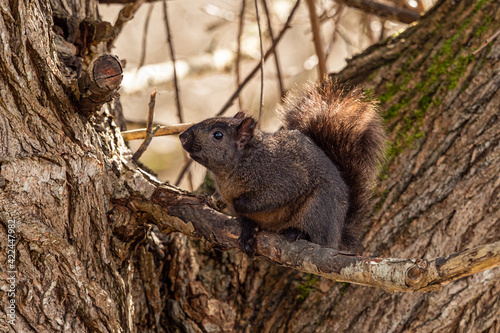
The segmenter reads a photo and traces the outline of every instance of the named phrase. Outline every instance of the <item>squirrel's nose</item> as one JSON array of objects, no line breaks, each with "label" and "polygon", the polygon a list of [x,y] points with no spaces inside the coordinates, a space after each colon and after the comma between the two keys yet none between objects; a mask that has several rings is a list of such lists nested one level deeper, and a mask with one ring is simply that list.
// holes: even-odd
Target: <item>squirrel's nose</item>
[{"label": "squirrel's nose", "polygon": [[180,133],[179,138],[183,147],[188,152],[191,145],[192,139],[192,134],[189,128],[188,130],[184,131],[185,132]]}]

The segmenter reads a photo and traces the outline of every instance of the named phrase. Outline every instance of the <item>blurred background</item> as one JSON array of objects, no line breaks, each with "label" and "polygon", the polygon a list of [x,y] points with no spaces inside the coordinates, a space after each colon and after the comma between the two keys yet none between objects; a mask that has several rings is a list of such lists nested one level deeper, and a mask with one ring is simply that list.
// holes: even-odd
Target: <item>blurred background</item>
[{"label": "blurred background", "polygon": [[[170,0],[165,3],[174,55],[182,119],[180,119],[176,98],[170,45],[167,38],[164,2],[150,2],[140,5],[132,20],[126,23],[111,52],[126,61],[125,73],[120,92],[122,107],[130,129],[145,127],[150,94],[157,89],[154,124],[169,125],[201,121],[218,113],[245,78],[260,61],[260,42],[254,0]],[[368,0],[345,1],[320,0],[314,1],[327,72],[336,72],[342,69],[348,59],[371,45],[396,34],[408,25],[401,20],[381,15],[369,9],[373,2]],[[318,79],[318,56],[314,45],[308,3],[302,0],[276,49],[279,71],[273,54],[266,62],[264,68],[264,87],[262,127],[263,131],[275,131],[280,125],[273,112],[282,97],[282,90],[300,89],[301,84]],[[161,180],[175,184],[186,162],[177,135],[153,138],[149,147],[139,160],[156,173]],[[281,32],[295,4],[296,0],[257,0],[264,53],[272,44],[270,25],[274,39]],[[260,100],[260,70],[244,88],[225,115],[231,116],[242,109],[258,117]],[[422,13],[432,5],[432,0],[394,0],[381,3],[398,10]],[[197,189],[204,176],[204,168],[193,162],[180,181],[179,186],[187,190]],[[99,11],[103,20],[114,23],[124,5],[116,4],[100,4]],[[128,142],[133,151],[141,144],[142,140]],[[352,8],[345,4],[363,6],[364,9]]]}]

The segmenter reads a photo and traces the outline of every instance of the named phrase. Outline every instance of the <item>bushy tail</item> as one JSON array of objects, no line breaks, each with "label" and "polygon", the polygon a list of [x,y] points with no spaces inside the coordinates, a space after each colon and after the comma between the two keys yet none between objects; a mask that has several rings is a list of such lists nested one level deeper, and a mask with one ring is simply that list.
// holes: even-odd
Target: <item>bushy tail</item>
[{"label": "bushy tail", "polygon": [[308,136],[326,153],[339,169],[350,190],[349,197],[349,205],[346,222],[342,236],[342,244],[346,249],[358,249],[357,225],[365,218],[370,208],[372,189],[375,184],[378,166],[383,158],[385,150],[386,133],[381,119],[376,110],[376,102],[367,101],[360,89],[345,91],[336,84],[328,81],[321,84],[308,84],[301,93],[293,92],[285,97],[283,105],[278,109],[286,129],[296,129]]}]

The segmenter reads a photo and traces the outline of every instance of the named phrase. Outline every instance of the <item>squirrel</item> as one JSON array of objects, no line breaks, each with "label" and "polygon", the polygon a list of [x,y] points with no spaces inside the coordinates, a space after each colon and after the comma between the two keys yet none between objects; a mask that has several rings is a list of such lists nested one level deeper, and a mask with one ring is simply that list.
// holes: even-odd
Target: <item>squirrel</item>
[{"label": "squirrel", "polygon": [[384,156],[386,133],[376,107],[376,102],[366,99],[360,89],[346,91],[334,82],[326,81],[319,84],[310,83],[300,92],[288,93],[278,111],[285,128],[274,133],[266,133],[256,128],[256,120],[242,112],[238,112],[234,117],[215,117],[198,122],[179,135],[183,148],[193,160],[204,166],[213,173],[217,191],[224,203],[239,219],[242,230],[239,239],[243,251],[251,257],[255,254],[257,232],[262,229],[279,233],[289,240],[303,239],[339,250],[356,252],[360,250],[358,235],[359,225],[369,212],[371,193],[377,174],[377,169]]}]

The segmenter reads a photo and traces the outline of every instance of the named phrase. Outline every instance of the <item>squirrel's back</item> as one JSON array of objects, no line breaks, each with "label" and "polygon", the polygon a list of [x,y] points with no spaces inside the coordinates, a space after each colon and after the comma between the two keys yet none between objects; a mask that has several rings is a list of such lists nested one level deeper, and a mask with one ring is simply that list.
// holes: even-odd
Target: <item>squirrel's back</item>
[{"label": "squirrel's back", "polygon": [[310,84],[299,92],[294,92],[287,95],[278,110],[286,129],[296,129],[308,136],[325,152],[338,168],[349,189],[349,206],[345,223],[341,237],[342,245],[346,248],[356,248],[358,243],[356,233],[358,229],[357,225],[365,218],[370,206],[372,190],[375,183],[378,167],[384,155],[386,135],[381,119],[377,112],[375,102],[367,100],[360,89],[345,91],[332,82],[328,81],[321,84]]}]

